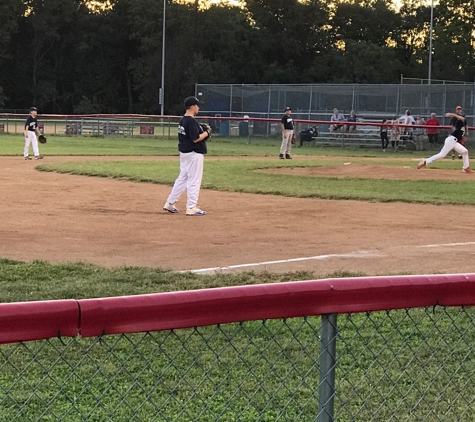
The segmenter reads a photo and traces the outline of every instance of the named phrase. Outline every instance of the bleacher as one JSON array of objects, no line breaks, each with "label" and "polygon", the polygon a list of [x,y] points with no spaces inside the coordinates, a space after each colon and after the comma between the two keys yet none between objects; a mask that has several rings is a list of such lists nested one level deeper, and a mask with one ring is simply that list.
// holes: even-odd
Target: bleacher
[{"label": "bleacher", "polygon": [[71,135],[90,135],[94,136],[109,135],[124,135],[122,136],[132,135],[133,131],[133,123],[129,120],[121,120],[117,119],[115,120],[93,119],[80,119],[76,120],[66,120],[66,129],[65,133]]},{"label": "bleacher", "polygon": [[[371,126],[359,125],[352,132],[348,132],[345,127],[332,132],[324,132],[320,131],[318,126],[316,126],[316,134],[310,135],[299,133],[300,146],[308,145],[316,147],[370,148],[381,148],[380,126]],[[408,135],[401,134],[398,143],[400,149],[413,149],[414,144]]]}]

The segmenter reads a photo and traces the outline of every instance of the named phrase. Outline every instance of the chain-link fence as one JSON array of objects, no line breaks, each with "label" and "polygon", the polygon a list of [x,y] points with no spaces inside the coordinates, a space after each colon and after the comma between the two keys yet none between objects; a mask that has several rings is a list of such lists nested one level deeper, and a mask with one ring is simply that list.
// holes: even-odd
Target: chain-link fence
[{"label": "chain-link fence", "polygon": [[[337,329],[330,320],[328,344],[323,343],[321,317],[312,317],[246,322],[189,329],[98,337],[93,339],[67,338],[4,345],[0,347],[0,420],[5,421],[329,421],[472,421],[475,408],[475,391],[473,342],[475,334],[473,309],[437,307],[340,315]],[[332,361],[336,364],[335,388],[327,381],[333,370]],[[336,355],[330,354],[330,366],[324,356],[336,345]]]},{"label": "chain-link fence", "polygon": [[[320,421],[471,421],[475,410],[474,353],[475,325],[475,274],[445,276],[417,276],[322,280],[118,298],[25,303],[0,305],[0,342],[7,343],[0,346],[0,421]],[[14,336],[34,341],[14,341]]]},{"label": "chain-link fence", "polygon": [[447,111],[452,111],[460,104],[469,118],[475,116],[475,83],[467,84],[435,84],[431,85],[417,84],[318,84],[272,85],[196,84],[196,94],[205,104],[201,112],[214,115],[241,117],[245,115],[263,118],[280,118],[286,106],[292,107],[292,113],[295,119],[318,120],[328,120],[336,106],[345,115],[354,109],[358,115],[367,119],[391,118],[402,115],[406,109],[410,109],[413,115],[421,115],[428,117],[433,111],[439,116],[444,116]]},{"label": "chain-link fence", "polygon": [[[177,124],[180,117],[176,116],[115,115],[99,115],[95,117],[56,115],[38,115],[38,126],[40,131],[47,135],[90,136],[100,137],[111,136],[125,136],[130,137],[143,135],[170,136],[177,136]],[[24,126],[27,115],[4,114],[0,114],[0,136],[2,133],[19,134],[24,132]]]}]

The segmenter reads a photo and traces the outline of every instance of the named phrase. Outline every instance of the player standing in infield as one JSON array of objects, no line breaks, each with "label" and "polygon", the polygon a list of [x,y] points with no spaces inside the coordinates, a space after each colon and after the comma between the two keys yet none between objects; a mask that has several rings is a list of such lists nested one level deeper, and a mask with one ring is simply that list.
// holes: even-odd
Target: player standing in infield
[{"label": "player standing in infield", "polygon": [[165,204],[162,209],[171,213],[177,213],[178,209],[174,205],[178,200],[182,193],[187,190],[186,216],[198,216],[205,215],[206,212],[198,208],[197,204],[199,196],[203,172],[204,156],[207,152],[206,140],[210,135],[210,130],[204,131],[194,117],[198,114],[200,105],[204,105],[195,97],[187,97],[184,102],[186,111],[184,116],[180,120],[178,128],[178,146],[180,157],[180,173]]},{"label": "player standing in infield", "polygon": [[468,151],[462,144],[465,139],[465,135],[467,124],[465,117],[462,113],[462,107],[457,105],[455,113],[446,113],[446,117],[452,117],[451,124],[453,128],[453,132],[446,138],[442,150],[437,154],[427,159],[421,159],[417,167],[419,169],[427,165],[436,160],[443,158],[453,149],[462,156],[463,162],[463,171],[467,173],[474,173],[469,166],[469,160]]},{"label": "player standing in infield", "polygon": [[37,119],[37,111],[38,111],[36,107],[30,107],[30,114],[25,122],[24,131],[25,138],[24,155],[24,160],[31,160],[31,157],[29,155],[29,147],[31,143],[32,145],[35,159],[42,159],[43,157],[39,152],[37,137],[37,134],[41,136],[41,132],[39,131]]},{"label": "player standing in infield", "polygon": [[279,158],[282,159],[291,159],[290,153],[292,142],[292,138],[294,134],[294,125],[293,120],[291,116],[291,108],[286,106],[285,111],[285,115],[281,118],[282,137],[282,141]]}]

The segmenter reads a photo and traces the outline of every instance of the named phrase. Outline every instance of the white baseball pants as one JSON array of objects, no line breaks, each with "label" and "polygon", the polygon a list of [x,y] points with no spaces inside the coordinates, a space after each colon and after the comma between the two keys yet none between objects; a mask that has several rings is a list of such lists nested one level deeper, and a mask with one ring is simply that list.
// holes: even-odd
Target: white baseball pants
[{"label": "white baseball pants", "polygon": [[454,136],[450,135],[445,139],[444,145],[439,153],[425,160],[427,165],[437,160],[446,157],[453,148],[458,154],[462,155],[463,163],[463,169],[469,168],[469,159],[468,150],[464,146],[460,144]]},{"label": "white baseball pants", "polygon": [[28,137],[25,137],[24,156],[26,158],[29,154],[29,148],[30,144],[32,144],[33,150],[35,156],[40,156],[39,151],[37,137],[35,132],[33,131],[28,130]]},{"label": "white baseball pants", "polygon": [[292,144],[291,142],[293,134],[294,134],[294,130],[287,130],[287,128],[284,132],[281,146],[280,150],[280,154],[290,154],[290,152]]},{"label": "white baseball pants", "polygon": [[175,204],[183,192],[187,189],[187,201],[186,205],[187,209],[193,208],[197,206],[202,179],[204,159],[204,155],[195,152],[185,153],[180,153],[180,173],[175,182],[167,201],[170,204]]}]

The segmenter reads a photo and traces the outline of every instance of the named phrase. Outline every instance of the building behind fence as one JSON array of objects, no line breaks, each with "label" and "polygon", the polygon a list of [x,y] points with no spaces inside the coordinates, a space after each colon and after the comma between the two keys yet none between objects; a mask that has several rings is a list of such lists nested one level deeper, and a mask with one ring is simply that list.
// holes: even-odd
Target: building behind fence
[{"label": "building behind fence", "polygon": [[472,421],[475,410],[474,327],[475,274],[462,275],[410,276],[336,279],[212,289],[115,298],[0,304],[0,421],[302,421]]}]

